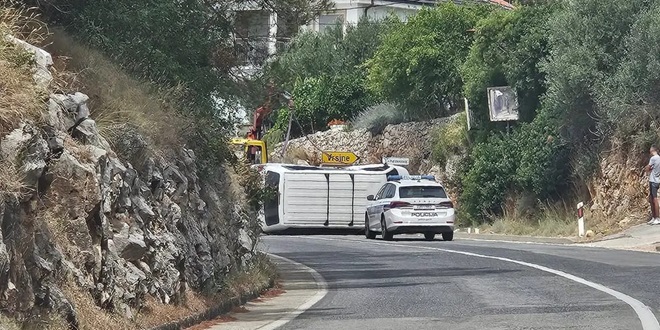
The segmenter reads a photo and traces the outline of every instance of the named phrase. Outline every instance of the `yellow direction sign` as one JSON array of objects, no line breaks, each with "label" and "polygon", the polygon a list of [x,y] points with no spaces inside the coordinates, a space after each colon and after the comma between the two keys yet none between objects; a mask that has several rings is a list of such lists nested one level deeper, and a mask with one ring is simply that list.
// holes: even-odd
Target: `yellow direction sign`
[{"label": "yellow direction sign", "polygon": [[323,151],[322,154],[322,163],[329,165],[351,165],[357,161],[360,158],[352,152],[345,152],[327,151]]}]

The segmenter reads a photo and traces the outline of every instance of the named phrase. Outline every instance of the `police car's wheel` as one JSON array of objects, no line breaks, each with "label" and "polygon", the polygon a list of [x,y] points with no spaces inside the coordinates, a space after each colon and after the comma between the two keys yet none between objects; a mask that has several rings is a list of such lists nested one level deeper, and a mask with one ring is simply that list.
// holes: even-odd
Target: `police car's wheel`
[{"label": "police car's wheel", "polygon": [[444,232],[446,233],[442,233],[442,237],[444,241],[452,241],[453,239],[454,233],[452,232]]},{"label": "police car's wheel", "polygon": [[381,230],[382,238],[385,240],[389,241],[393,239],[393,234],[387,231],[387,229],[384,217],[382,217],[381,220]]},{"label": "police car's wheel", "polygon": [[371,231],[369,227],[369,219],[367,215],[365,215],[365,235],[367,239],[375,239],[377,234],[376,233],[376,232]]},{"label": "police car's wheel", "polygon": [[433,240],[435,237],[435,233],[424,233],[424,236],[426,240]]}]

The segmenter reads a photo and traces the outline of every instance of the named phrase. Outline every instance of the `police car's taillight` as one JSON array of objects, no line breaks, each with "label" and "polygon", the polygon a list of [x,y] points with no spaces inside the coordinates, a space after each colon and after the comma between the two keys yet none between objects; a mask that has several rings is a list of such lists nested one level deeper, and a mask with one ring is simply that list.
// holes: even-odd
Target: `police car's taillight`
[{"label": "police car's taillight", "polygon": [[392,202],[391,202],[384,208],[389,209],[398,208],[407,207],[411,205],[410,203],[401,201],[394,201]]},{"label": "police car's taillight", "polygon": [[440,202],[442,203],[438,204],[438,207],[451,208],[453,208],[454,207],[452,202],[450,201],[446,201],[448,202]]}]

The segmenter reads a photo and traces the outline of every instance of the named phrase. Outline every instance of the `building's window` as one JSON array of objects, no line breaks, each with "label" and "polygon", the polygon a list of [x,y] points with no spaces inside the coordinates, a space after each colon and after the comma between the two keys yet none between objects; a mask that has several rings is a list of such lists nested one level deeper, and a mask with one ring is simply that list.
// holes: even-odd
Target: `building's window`
[{"label": "building's window", "polygon": [[344,15],[340,14],[325,14],[319,16],[319,31],[317,32],[323,33],[327,31],[329,29],[334,27],[338,24],[343,25],[344,21]]},{"label": "building's window", "polygon": [[235,21],[235,51],[238,62],[244,65],[254,65],[258,66],[264,63],[268,55],[268,39],[270,31],[270,12],[262,10],[249,10],[236,12]]},{"label": "building's window", "polygon": [[300,28],[301,24],[298,19],[299,18],[291,15],[292,14],[285,13],[277,16],[277,23],[276,46],[276,54],[286,49],[286,46],[297,33]]},{"label": "building's window", "polygon": [[242,11],[236,12],[235,23],[235,31],[238,38],[267,38],[270,30],[269,23],[270,13],[263,10],[250,10],[248,11]]}]

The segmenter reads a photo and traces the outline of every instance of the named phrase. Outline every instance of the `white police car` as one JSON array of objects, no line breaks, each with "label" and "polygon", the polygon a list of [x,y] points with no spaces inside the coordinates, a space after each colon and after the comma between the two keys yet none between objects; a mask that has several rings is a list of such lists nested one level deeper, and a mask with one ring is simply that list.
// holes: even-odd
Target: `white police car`
[{"label": "white police car", "polygon": [[395,234],[414,233],[423,233],[427,240],[433,240],[436,234],[441,234],[445,242],[453,239],[455,215],[455,210],[442,185],[436,182],[434,176],[388,176],[388,182],[384,184],[376,195],[369,195],[365,215],[365,236],[373,240],[379,231],[384,240],[391,240]]}]

